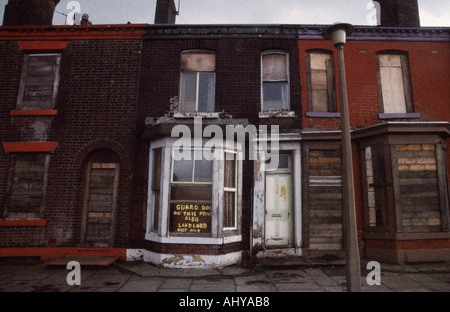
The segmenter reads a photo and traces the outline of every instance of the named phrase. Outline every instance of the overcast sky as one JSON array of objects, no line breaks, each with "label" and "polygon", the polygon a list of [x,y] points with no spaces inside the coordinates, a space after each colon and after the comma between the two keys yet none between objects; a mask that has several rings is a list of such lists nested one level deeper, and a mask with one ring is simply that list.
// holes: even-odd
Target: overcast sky
[{"label": "overcast sky", "polygon": [[[375,25],[372,1],[368,0],[182,0],[179,9],[180,13],[177,17],[177,24],[330,24],[336,22],[347,22],[356,25]],[[88,13],[93,24],[109,24],[144,23],[153,24],[156,0],[78,0],[82,13]],[[450,27],[450,0],[418,0],[421,22],[421,26],[443,26]],[[72,0],[61,0],[55,10],[67,15],[72,9],[66,6]],[[54,25],[65,25],[65,16],[56,12],[53,21]],[[8,0],[0,0],[0,16],[3,16],[4,6]],[[179,0],[175,0],[177,7]]]}]

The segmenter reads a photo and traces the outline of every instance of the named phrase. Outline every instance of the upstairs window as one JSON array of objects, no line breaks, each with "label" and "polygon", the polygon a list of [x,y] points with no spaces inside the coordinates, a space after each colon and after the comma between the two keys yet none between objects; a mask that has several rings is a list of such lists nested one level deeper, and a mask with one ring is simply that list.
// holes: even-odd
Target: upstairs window
[{"label": "upstairs window", "polygon": [[22,110],[47,110],[55,107],[59,81],[59,75],[61,55],[59,54],[30,54],[25,55],[19,92],[17,105],[17,109]]},{"label": "upstairs window", "polygon": [[289,87],[288,58],[288,54],[283,52],[267,52],[262,54],[262,111],[286,110],[290,110],[289,99]]},{"label": "upstairs window", "polygon": [[180,112],[186,113],[201,112],[214,112],[215,98],[215,54],[208,52],[197,51],[193,52],[184,52],[181,56],[181,77],[180,100]]},{"label": "upstairs window", "polygon": [[335,80],[334,77],[334,69],[332,53],[324,52],[309,52],[307,55],[307,75],[308,83],[307,81],[308,93],[308,111],[313,112],[336,112]]},{"label": "upstairs window", "polygon": [[381,111],[386,114],[396,114],[409,113],[413,112],[411,91],[407,56],[403,54],[390,54],[384,53],[377,56],[378,68],[378,76],[380,89]]}]

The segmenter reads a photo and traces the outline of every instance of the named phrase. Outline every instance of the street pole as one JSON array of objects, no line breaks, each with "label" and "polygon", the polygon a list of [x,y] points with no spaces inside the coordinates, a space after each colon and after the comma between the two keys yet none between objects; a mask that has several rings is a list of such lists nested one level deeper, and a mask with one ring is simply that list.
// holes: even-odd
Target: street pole
[{"label": "street pole", "polygon": [[343,218],[346,258],[346,270],[347,292],[357,292],[361,291],[360,257],[359,253],[356,220],[355,201],[352,156],[351,138],[346,80],[344,54],[344,47],[346,40],[346,36],[350,34],[354,31],[354,27],[349,24],[342,23],[329,26],[322,32],[322,36],[326,39],[331,39],[337,50],[339,77],[341,116],[342,150],[342,187],[343,209]]},{"label": "street pole", "polygon": [[343,44],[337,47],[340,92],[341,114],[342,144],[342,186],[344,218],[345,238],[346,260],[346,269],[347,291],[352,292],[359,292],[361,289],[360,264],[360,260],[358,244],[356,220],[354,185],[352,159],[352,155],[350,127],[346,80]]}]

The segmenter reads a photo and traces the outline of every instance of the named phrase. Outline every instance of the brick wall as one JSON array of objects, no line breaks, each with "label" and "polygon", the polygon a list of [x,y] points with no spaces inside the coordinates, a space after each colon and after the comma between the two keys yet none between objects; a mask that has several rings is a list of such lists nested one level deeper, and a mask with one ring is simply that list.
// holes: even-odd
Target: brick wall
[{"label": "brick wall", "polygon": [[[39,118],[51,118],[51,125],[47,132],[46,140],[58,142],[58,147],[51,157],[44,218],[48,220],[45,232],[46,239],[56,240],[58,246],[75,246],[80,242],[81,221],[83,201],[84,170],[86,162],[93,151],[109,150],[119,156],[121,166],[116,229],[116,247],[126,246],[128,239],[128,235],[131,195],[132,160],[135,146],[136,110],[138,96],[140,55],[141,40],[73,40],[62,53],[61,74],[57,103],[58,115],[54,117],[10,117],[9,111],[15,109],[22,67],[23,55],[16,42],[0,42],[2,54],[0,80],[2,97],[0,134],[3,142],[26,141],[37,140],[27,125]],[[11,243],[23,247],[35,246],[42,243],[40,236],[28,235],[29,241],[21,239],[20,244],[13,238],[18,231],[14,228],[3,228],[4,245],[11,236]],[[5,195],[5,188],[10,155],[2,151],[0,155],[1,203],[3,207]]]},{"label": "brick wall", "polygon": [[[374,42],[348,41],[344,49],[349,109],[351,126],[361,128],[383,122],[377,115],[381,112],[380,106],[376,59],[376,53],[380,51],[392,50],[408,52],[414,112],[419,113],[421,118],[412,121],[450,121],[450,111],[448,107],[448,100],[450,96],[450,91],[447,87],[450,83],[450,75],[448,71],[450,64],[450,48],[448,43],[428,42],[388,42],[384,41]],[[337,60],[336,50],[329,41],[312,41],[299,40],[300,64],[300,74],[302,90],[307,90],[306,63],[306,51],[313,49],[326,49],[334,52],[334,59]],[[340,118],[317,118],[303,117],[303,127],[319,129],[340,129]],[[307,93],[302,91],[302,110],[304,115],[307,111]],[[336,60],[335,65],[337,98],[339,99],[338,66]],[[341,109],[338,100],[338,111]]]}]

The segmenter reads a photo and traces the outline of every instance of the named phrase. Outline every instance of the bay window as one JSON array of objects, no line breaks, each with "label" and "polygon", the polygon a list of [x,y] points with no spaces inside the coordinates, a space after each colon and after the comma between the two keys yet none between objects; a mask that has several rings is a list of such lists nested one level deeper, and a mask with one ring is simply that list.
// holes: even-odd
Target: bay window
[{"label": "bay window", "polygon": [[[185,148],[173,145],[175,138],[162,138],[151,143],[150,152],[150,173],[146,239],[162,243],[217,244],[222,244],[226,241],[240,241],[241,237],[240,215],[242,203],[242,162],[240,155],[241,151],[232,143],[228,143],[214,151],[215,158],[211,160],[204,156],[205,149],[200,147]],[[174,155],[184,155],[179,158]]]}]

